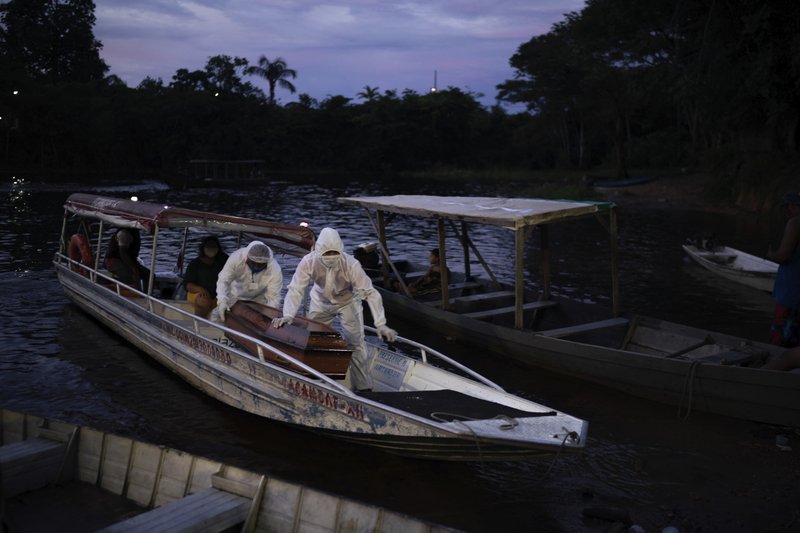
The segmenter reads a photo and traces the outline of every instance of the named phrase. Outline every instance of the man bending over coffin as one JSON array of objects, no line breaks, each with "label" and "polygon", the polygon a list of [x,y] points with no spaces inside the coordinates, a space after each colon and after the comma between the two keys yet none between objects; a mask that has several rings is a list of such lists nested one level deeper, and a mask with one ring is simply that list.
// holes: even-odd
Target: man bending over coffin
[{"label": "man bending over coffin", "polygon": [[307,286],[313,281],[313,286],[310,297],[309,318],[329,325],[338,317],[340,321],[345,339],[353,349],[348,375],[353,389],[357,391],[369,390],[370,384],[366,372],[366,356],[362,299],[366,300],[370,308],[379,337],[391,343],[397,338],[397,332],[387,327],[381,296],[374,288],[370,279],[357,259],[344,252],[344,245],[337,231],[331,228],[323,228],[312,252],[302,258],[287,289],[283,309],[283,317],[273,319],[272,325],[279,328],[290,322],[299,310]]}]

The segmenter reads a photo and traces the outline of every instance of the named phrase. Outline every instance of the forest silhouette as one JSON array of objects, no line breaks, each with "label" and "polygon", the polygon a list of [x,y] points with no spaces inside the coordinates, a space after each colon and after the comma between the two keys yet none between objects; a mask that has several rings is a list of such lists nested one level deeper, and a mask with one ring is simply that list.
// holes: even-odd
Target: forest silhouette
[{"label": "forest silhouette", "polygon": [[[460,171],[491,175],[549,170],[621,177],[649,171],[700,171],[716,175],[724,190],[739,192],[763,188],[765,181],[783,183],[796,177],[800,126],[800,4],[792,0],[704,2],[680,2],[661,0],[589,0],[581,11],[569,13],[548,32],[525,41],[510,58],[515,77],[497,81],[497,105],[486,107],[473,92],[450,86],[430,93],[374,87],[365,79],[364,90],[355,95],[333,95],[319,101],[302,92],[302,77],[280,53],[263,54],[255,61],[222,54],[210,57],[202,70],[178,69],[169,82],[148,77],[133,89],[110,71],[101,56],[102,44],[93,35],[95,4],[89,0],[12,0],[0,5],[0,123],[2,168],[49,180],[65,176],[145,178],[187,175],[191,160],[258,160],[270,175],[348,174],[380,177],[406,173],[445,174]],[[525,107],[523,112],[508,113],[499,102]],[[297,101],[281,104],[281,98],[297,91]]]}]

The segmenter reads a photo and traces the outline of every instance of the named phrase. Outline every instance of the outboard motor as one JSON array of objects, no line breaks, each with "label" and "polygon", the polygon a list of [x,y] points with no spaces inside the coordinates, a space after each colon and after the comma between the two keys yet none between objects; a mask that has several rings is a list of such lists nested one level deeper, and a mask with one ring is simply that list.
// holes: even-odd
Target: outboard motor
[{"label": "outboard motor", "polygon": [[361,264],[365,271],[367,272],[380,270],[381,266],[377,243],[373,242],[368,242],[358,245],[355,249],[353,255]]}]

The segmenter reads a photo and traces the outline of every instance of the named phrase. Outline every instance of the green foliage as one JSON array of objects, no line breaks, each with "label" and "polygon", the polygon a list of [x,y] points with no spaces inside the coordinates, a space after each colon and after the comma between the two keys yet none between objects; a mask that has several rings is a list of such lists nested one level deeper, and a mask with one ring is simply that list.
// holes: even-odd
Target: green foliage
[{"label": "green foliage", "polygon": [[17,63],[25,73],[33,79],[44,80],[54,83],[72,81],[83,82],[102,79],[109,67],[98,56],[103,45],[93,37],[92,29],[95,23],[94,4],[91,0],[10,0],[0,5],[0,52],[10,62]]}]

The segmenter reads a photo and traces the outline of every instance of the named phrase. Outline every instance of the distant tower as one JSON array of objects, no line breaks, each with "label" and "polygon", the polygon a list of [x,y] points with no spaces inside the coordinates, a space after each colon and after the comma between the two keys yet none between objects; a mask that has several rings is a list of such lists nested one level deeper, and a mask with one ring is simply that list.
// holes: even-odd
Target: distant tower
[{"label": "distant tower", "polygon": [[438,92],[437,91],[437,72],[435,69],[434,74],[434,81],[433,86],[430,91],[432,93]]}]

